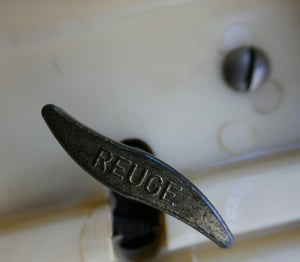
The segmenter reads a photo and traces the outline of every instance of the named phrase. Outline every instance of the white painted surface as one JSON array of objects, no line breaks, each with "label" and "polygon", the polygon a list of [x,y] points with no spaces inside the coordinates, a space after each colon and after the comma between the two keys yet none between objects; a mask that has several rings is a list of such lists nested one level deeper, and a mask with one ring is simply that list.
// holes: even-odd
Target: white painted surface
[{"label": "white painted surface", "polygon": [[[40,115],[41,106],[50,102],[63,107],[77,118],[102,133],[116,140],[132,137],[143,139],[152,147],[157,157],[170,164],[193,180],[214,204],[237,236],[248,236],[257,231],[264,235],[276,228],[285,231],[285,223],[299,227],[299,171],[300,113],[299,0],[228,1],[223,5],[216,1],[177,0],[83,1],[0,1],[0,167],[0,252],[5,261],[42,261],[101,261],[110,260],[112,255],[109,239],[109,207],[104,205],[95,213],[98,218],[92,219],[92,233],[85,238],[84,259],[80,254],[78,240],[85,220],[89,213],[88,209],[79,215],[63,218],[54,210],[77,210],[79,204],[91,198],[103,199],[105,188],[86,175],[63,151],[47,129]],[[257,45],[268,54],[272,67],[270,79],[259,92],[249,95],[233,93],[222,81],[220,67],[226,52],[237,46],[246,44]],[[167,252],[174,252],[178,248],[202,245],[205,241],[195,232],[179,222],[167,217]],[[26,217],[51,214],[55,219],[50,222],[46,219],[36,225],[28,225]],[[263,155],[271,155],[280,151],[281,155],[264,161],[260,159]],[[250,162],[241,162],[240,166],[229,168],[227,164],[253,158]]]}]

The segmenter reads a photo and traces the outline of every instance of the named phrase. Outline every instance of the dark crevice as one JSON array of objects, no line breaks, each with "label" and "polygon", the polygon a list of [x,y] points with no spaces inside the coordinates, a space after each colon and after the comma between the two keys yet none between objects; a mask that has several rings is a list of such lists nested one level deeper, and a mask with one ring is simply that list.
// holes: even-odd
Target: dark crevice
[{"label": "dark crevice", "polygon": [[143,141],[139,139],[126,139],[120,142],[129,146],[134,147],[138,149],[140,149],[147,152],[151,154],[153,154],[153,152],[149,145]]},{"label": "dark crevice", "polygon": [[[129,250],[139,249],[147,246],[156,241],[158,237],[157,229],[160,225],[159,220],[159,211],[151,207],[135,201],[126,198],[114,192],[112,194],[115,201],[115,205],[113,211],[113,237],[118,239],[118,245],[122,248]],[[137,139],[125,139],[122,143],[145,151],[152,154],[153,153],[150,147],[146,143],[141,140]]]}]

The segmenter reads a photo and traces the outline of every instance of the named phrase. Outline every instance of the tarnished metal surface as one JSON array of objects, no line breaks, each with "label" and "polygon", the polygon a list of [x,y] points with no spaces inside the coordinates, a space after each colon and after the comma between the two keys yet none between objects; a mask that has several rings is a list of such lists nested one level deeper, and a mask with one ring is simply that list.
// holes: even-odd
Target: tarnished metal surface
[{"label": "tarnished metal surface", "polygon": [[126,197],[154,207],[175,217],[199,231],[209,238],[222,248],[230,248],[234,243],[234,238],[221,217],[203,194],[188,180],[182,175],[171,167],[147,153],[114,141],[98,133],[75,120],[61,109],[53,105],[46,105],[42,110],[42,114],[50,129],[67,153],[87,172],[96,179],[114,191]]},{"label": "tarnished metal surface", "polygon": [[223,76],[227,83],[232,89],[236,91],[243,92],[254,91],[258,89],[263,85],[267,78],[270,72],[270,65],[266,55],[259,49],[255,47],[250,46],[246,47],[240,47],[231,51],[226,57],[224,61],[223,68]]}]

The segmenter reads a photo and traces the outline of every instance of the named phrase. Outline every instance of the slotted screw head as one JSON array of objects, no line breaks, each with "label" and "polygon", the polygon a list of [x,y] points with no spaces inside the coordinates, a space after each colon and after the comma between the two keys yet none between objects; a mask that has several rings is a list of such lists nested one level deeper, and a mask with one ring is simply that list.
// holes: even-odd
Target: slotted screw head
[{"label": "slotted screw head", "polygon": [[234,50],[227,54],[224,60],[223,65],[223,76],[226,82],[233,90],[241,92],[247,92],[256,90],[261,87],[266,80],[269,74],[270,68],[268,60],[266,56],[262,51],[255,47],[241,47]]}]

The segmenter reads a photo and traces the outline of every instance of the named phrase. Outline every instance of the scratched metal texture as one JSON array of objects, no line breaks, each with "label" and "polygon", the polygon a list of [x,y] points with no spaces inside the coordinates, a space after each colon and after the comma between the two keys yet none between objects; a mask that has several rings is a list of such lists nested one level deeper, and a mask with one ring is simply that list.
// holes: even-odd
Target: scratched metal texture
[{"label": "scratched metal texture", "polygon": [[209,238],[221,247],[228,248],[233,245],[234,239],[224,221],[212,205],[196,186],[174,169],[150,154],[145,152],[114,141],[98,133],[82,124],[70,116],[63,110],[53,105],[47,105],[42,109],[42,114],[48,126],[56,138],[68,154],[89,174],[112,190],[128,198],[144,203],[167,213],[181,220],[197,230]]}]

